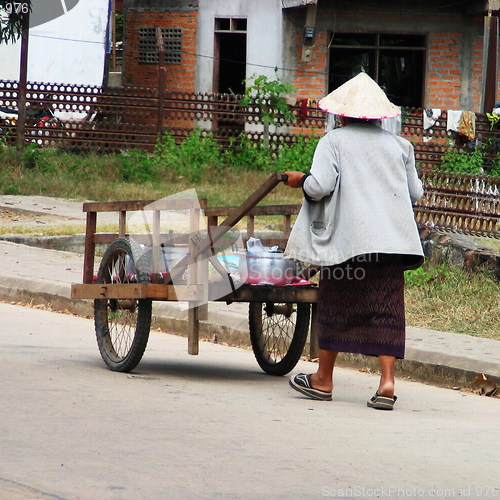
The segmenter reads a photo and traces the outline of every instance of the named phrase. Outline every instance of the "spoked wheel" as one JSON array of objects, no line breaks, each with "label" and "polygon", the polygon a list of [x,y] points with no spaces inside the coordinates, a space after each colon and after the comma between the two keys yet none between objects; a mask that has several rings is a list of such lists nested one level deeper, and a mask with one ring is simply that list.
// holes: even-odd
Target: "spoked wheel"
[{"label": "spoked wheel", "polygon": [[[148,340],[151,322],[152,306],[152,299],[95,299],[94,304],[94,317],[97,342],[102,357],[107,366],[113,371],[128,372],[135,368],[143,356]],[[151,282],[147,263],[139,246],[136,242],[127,238],[119,238],[110,245],[104,255],[99,268],[97,279],[98,283],[118,284],[135,283],[147,283]]]},{"label": "spoked wheel", "polygon": [[259,365],[268,374],[281,376],[290,372],[300,360],[307,337],[310,318],[310,303],[250,303],[249,312],[249,325],[251,341],[254,354]]}]

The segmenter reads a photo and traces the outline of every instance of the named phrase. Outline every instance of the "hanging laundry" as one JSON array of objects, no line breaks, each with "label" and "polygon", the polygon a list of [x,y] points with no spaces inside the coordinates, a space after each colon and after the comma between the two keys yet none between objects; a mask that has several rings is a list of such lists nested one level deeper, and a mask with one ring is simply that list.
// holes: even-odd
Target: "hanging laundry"
[{"label": "hanging laundry", "polygon": [[441,115],[441,110],[439,109],[424,109],[423,116],[423,126],[424,130],[428,130],[429,128],[433,127]]},{"label": "hanging laundry", "polygon": [[462,115],[462,110],[448,110],[447,113],[447,131],[453,131],[458,132],[458,129],[459,125]]},{"label": "hanging laundry", "polygon": [[463,111],[461,118],[458,125],[458,133],[466,137],[470,140],[475,140],[475,130],[476,116],[474,112],[470,111]]},{"label": "hanging laundry", "polygon": [[300,118],[301,120],[305,120],[306,119],[308,115],[309,99],[302,98],[300,102]]}]

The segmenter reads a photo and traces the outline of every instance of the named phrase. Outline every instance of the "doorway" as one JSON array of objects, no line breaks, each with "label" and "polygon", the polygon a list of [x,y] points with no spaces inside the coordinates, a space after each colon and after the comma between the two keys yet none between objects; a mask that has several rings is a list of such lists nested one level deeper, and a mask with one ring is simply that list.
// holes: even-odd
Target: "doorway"
[{"label": "doorway", "polygon": [[[244,93],[245,89],[247,37],[247,18],[215,18],[214,76],[213,85],[214,92],[227,95],[223,98],[230,102],[236,99],[233,95],[240,95]],[[244,120],[236,114],[229,114],[216,119],[214,123],[215,128],[228,128],[240,131],[244,129]]]}]

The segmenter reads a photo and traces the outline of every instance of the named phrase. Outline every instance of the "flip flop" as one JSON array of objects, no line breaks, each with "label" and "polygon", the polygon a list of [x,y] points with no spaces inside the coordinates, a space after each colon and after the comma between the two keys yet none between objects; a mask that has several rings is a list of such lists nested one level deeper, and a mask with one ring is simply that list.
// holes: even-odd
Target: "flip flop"
[{"label": "flip flop", "polygon": [[382,396],[376,392],[374,396],[369,400],[367,402],[367,406],[375,409],[384,410],[393,410],[394,403],[396,402],[397,398],[396,396],[392,397]]},{"label": "flip flop", "polygon": [[332,400],[332,392],[323,391],[318,389],[313,389],[311,382],[311,374],[306,374],[300,373],[290,378],[289,383],[291,387],[295,390],[311,399],[324,401],[328,401]]}]

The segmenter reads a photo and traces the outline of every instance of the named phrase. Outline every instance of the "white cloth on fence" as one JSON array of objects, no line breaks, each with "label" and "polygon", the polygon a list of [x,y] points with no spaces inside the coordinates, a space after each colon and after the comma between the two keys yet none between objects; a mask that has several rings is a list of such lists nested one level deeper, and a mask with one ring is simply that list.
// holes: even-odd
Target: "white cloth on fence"
[{"label": "white cloth on fence", "polygon": [[424,130],[427,130],[435,125],[436,121],[438,120],[441,115],[441,109],[437,109],[436,108],[432,109],[424,109],[423,116],[423,126]]},{"label": "white cloth on fence", "polygon": [[448,110],[447,113],[447,131],[453,131],[458,132],[459,124],[462,117],[462,110]]}]

